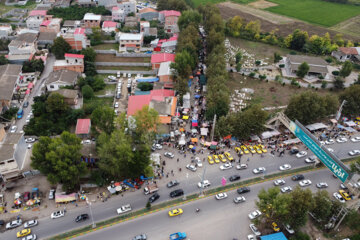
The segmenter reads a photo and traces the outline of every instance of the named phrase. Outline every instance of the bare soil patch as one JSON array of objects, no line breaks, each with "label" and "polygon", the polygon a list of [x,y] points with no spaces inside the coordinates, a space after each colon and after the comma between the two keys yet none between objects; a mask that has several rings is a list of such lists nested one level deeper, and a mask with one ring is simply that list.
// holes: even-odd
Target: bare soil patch
[{"label": "bare soil patch", "polygon": [[270,2],[263,0],[258,0],[260,1],[256,1],[248,4],[250,6],[260,9],[265,9],[271,7],[277,6],[278,4]]},{"label": "bare soil patch", "polygon": [[[318,34],[316,35],[323,35],[328,32],[331,36],[335,36],[339,32],[329,29],[323,27],[317,26],[310,24],[297,20],[267,12],[262,10],[253,8],[248,6],[227,2],[217,4],[217,5],[223,18],[226,19],[236,16],[240,16],[247,21],[254,21],[259,20],[261,23],[261,28],[263,32],[270,32],[273,30],[277,30],[277,34],[283,37],[285,37],[290,34],[296,29],[306,30],[310,35]],[[358,37],[347,34],[343,34],[344,38],[354,41],[358,41]],[[276,19],[275,16],[279,16]]]},{"label": "bare soil patch", "polygon": [[355,37],[360,37],[360,15],[355,17],[354,17],[340,23],[330,28],[330,29],[346,34],[352,35]]},{"label": "bare soil patch", "polygon": [[115,55],[109,54],[98,54],[97,53],[95,62],[138,62],[143,63],[143,62],[147,63],[150,62],[150,58],[136,57],[116,57]]}]

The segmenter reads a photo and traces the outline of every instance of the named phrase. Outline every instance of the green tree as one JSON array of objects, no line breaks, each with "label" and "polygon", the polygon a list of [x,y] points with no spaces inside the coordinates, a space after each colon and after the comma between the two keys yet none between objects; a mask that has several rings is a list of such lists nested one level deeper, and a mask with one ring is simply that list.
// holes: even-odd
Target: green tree
[{"label": "green tree", "polygon": [[186,10],[185,12],[184,10],[178,20],[178,24],[180,31],[181,31],[187,27],[188,26],[192,24],[193,24],[197,29],[202,20],[201,16],[198,11],[194,10]]},{"label": "green tree", "polygon": [[242,53],[241,52],[237,52],[235,56],[236,62],[237,63],[239,63],[241,61],[242,57]]},{"label": "green tree", "polygon": [[84,65],[85,70],[84,72],[86,76],[93,76],[97,75],[97,73],[96,68],[94,63],[90,62],[85,62]]},{"label": "green tree", "polygon": [[96,53],[94,49],[90,47],[86,48],[81,50],[81,54],[85,55],[84,56],[84,61],[87,62],[95,62],[96,57]]},{"label": "green tree", "polygon": [[244,24],[244,20],[239,16],[234,16],[233,18],[229,18],[227,22],[226,23],[226,30],[227,34],[228,34],[234,37],[240,37],[242,29]]},{"label": "green tree", "polygon": [[325,222],[326,221],[328,220],[332,213],[331,209],[332,205],[332,202],[329,196],[329,193],[325,190],[321,191],[317,191],[314,195],[313,197],[314,203],[310,210],[315,216],[318,219]]},{"label": "green tree", "polygon": [[111,11],[108,10],[103,6],[94,7],[96,6],[87,7],[83,7],[78,5],[72,5],[69,7],[64,8],[60,7],[55,7],[51,9],[48,10],[47,14],[52,15],[56,18],[61,18],[65,21],[66,20],[82,20],[85,14],[88,13],[92,13],[96,14],[103,15],[111,16]]},{"label": "green tree", "polygon": [[286,219],[285,223],[286,223],[290,224],[293,228],[298,229],[306,224],[308,211],[310,210],[313,204],[313,202],[312,193],[310,189],[306,189],[304,190],[299,187],[296,187],[290,194],[291,199],[289,203],[289,211],[285,219]]},{"label": "green tree", "polygon": [[184,11],[188,9],[188,7],[187,3],[183,0],[158,0],[157,3],[157,9],[158,11],[167,10],[173,10],[180,11],[180,12]]},{"label": "green tree", "polygon": [[115,114],[113,110],[113,108],[105,106],[99,106],[92,112],[91,117],[92,126],[94,127],[95,131],[101,133],[101,132],[105,132],[106,134],[110,135],[114,129],[114,120]]},{"label": "green tree", "polygon": [[281,59],[282,61],[282,58],[279,53],[275,52],[274,53],[274,63],[278,63]]},{"label": "green tree", "polygon": [[23,67],[22,71],[25,73],[32,72],[42,72],[44,68],[44,62],[40,59],[35,60],[35,59],[30,60],[32,61],[27,61],[23,63]]},{"label": "green tree", "polygon": [[232,134],[233,133],[233,129],[234,125],[231,121],[230,116],[221,116],[217,121],[215,127],[215,136],[219,137],[221,138]]},{"label": "green tree", "polygon": [[136,132],[138,136],[140,136],[149,144],[151,143],[154,138],[155,140],[155,135],[157,131],[158,126],[160,123],[160,121],[158,113],[155,109],[151,108],[150,109],[148,105],[146,105],[140,110],[136,111],[136,113],[132,116],[135,118],[136,124]]},{"label": "green tree", "polygon": [[291,36],[292,36],[291,39],[289,47],[292,49],[300,51],[302,51],[305,45],[308,40],[308,34],[306,31],[302,31],[298,29],[296,29]]},{"label": "green tree", "polygon": [[86,85],[81,88],[82,94],[85,99],[90,99],[94,97],[94,92],[92,88],[88,85]]},{"label": "green tree", "polygon": [[360,114],[360,85],[356,85],[358,84],[354,85],[353,85],[348,88],[345,89],[340,95],[340,101],[346,100],[347,101],[343,108],[343,114],[346,115],[356,116]]},{"label": "green tree", "polygon": [[96,28],[92,28],[92,34],[90,36],[90,41],[92,46],[98,45],[102,43],[102,37],[101,28],[99,27],[94,27]]},{"label": "green tree", "polygon": [[64,97],[58,93],[53,93],[47,98],[46,103],[46,111],[50,113],[52,113],[61,114],[66,112],[70,109],[69,105],[65,102]]},{"label": "green tree", "polygon": [[360,220],[360,216],[359,212],[353,209],[347,214],[347,215],[345,219],[346,225],[355,232],[359,232],[360,230],[360,225],[358,224]]},{"label": "green tree", "polygon": [[351,62],[349,61],[345,61],[345,62],[342,67],[339,73],[339,75],[345,78],[349,76],[351,74],[353,67]]},{"label": "green tree", "polygon": [[309,65],[305,62],[303,62],[298,68],[297,72],[296,70],[296,75],[301,78],[305,77],[306,73],[307,74],[309,70]]},{"label": "green tree", "polygon": [[196,64],[188,51],[184,50],[177,54],[176,55],[175,59],[175,63],[172,63],[171,66],[176,72],[176,74],[182,77],[186,78],[190,75],[192,70],[195,65]]},{"label": "green tree", "polygon": [[51,52],[55,55],[56,59],[64,59],[64,54],[69,52],[71,49],[71,48],[70,44],[65,41],[64,38],[60,37],[57,37],[54,41],[54,43],[51,48]]},{"label": "green tree", "polygon": [[56,184],[58,183],[63,184],[63,188],[66,190],[75,190],[79,185],[81,177],[85,175],[87,171],[86,164],[80,160],[81,155],[80,151],[81,147],[80,140],[76,135],[65,131],[60,136],[55,138],[45,137],[41,137],[38,143],[35,143],[33,149],[31,159],[32,160],[31,165],[34,169],[38,169],[42,173],[47,176],[48,181],[52,184]]},{"label": "green tree", "polygon": [[344,80],[340,77],[338,75],[338,78],[337,76],[333,82],[334,87],[337,89],[344,89]]},{"label": "green tree", "polygon": [[0,55],[0,65],[4,65],[9,63],[8,59],[3,55]]},{"label": "green tree", "polygon": [[153,85],[150,83],[146,82],[142,82],[138,84],[137,87],[142,91],[149,91],[153,89]]}]

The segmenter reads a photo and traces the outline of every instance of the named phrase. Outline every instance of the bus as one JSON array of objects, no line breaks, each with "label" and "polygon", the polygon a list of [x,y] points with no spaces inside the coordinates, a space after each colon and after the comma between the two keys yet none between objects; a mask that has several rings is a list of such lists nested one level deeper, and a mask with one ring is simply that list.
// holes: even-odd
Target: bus
[{"label": "bus", "polygon": [[23,116],[23,109],[19,109],[17,113],[17,119],[21,119]]}]

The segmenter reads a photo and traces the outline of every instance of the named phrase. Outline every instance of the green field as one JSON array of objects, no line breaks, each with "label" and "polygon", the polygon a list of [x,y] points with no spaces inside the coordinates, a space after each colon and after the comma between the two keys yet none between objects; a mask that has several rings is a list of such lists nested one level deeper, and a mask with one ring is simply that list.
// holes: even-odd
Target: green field
[{"label": "green field", "polygon": [[[196,7],[202,4],[206,5],[204,4],[208,3],[212,3],[216,4],[217,3],[224,2],[227,0],[193,0],[194,3]],[[243,4],[247,4],[255,1],[257,0],[232,0],[232,2]]]},{"label": "green field", "polygon": [[345,4],[340,4],[328,2],[321,0],[267,0],[279,5],[265,9],[268,11],[279,14],[299,19],[307,22],[324,26],[329,27],[339,23],[348,19],[355,16],[360,15],[360,6],[351,5]]}]

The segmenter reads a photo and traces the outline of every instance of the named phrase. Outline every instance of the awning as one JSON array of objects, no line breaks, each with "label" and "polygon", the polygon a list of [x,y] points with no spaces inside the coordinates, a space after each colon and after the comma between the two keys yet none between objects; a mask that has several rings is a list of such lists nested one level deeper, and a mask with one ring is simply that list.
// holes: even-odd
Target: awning
[{"label": "awning", "polygon": [[208,128],[201,128],[200,130],[201,134],[200,132],[201,136],[207,136],[208,132]]},{"label": "awning", "polygon": [[206,142],[205,141],[204,146],[210,146],[211,144],[211,142]]},{"label": "awning", "polygon": [[356,130],[351,127],[345,127],[344,129],[349,132],[358,132]]},{"label": "awning", "polygon": [[335,119],[330,119],[330,122],[334,124],[338,123],[337,122],[337,120]]},{"label": "awning", "polygon": [[29,89],[33,88],[34,84],[31,82],[30,82],[27,87]]},{"label": "awning", "polygon": [[184,116],[181,118],[185,120],[189,119],[189,116],[184,115]]},{"label": "awning", "polygon": [[198,125],[198,123],[196,122],[192,122],[192,127],[197,127]]},{"label": "awning", "polygon": [[280,132],[279,132],[275,130],[273,131],[267,131],[262,133],[261,136],[262,139],[266,139],[271,138],[271,137],[280,135]]},{"label": "awning", "polygon": [[197,129],[191,129],[191,131],[193,134],[197,134],[198,133]]},{"label": "awning", "polygon": [[283,144],[287,145],[299,143],[302,141],[298,138],[294,138],[296,139],[290,139],[283,142]]},{"label": "awning", "polygon": [[72,194],[65,195],[59,194],[55,194],[55,202],[58,203],[65,203],[69,202],[76,201],[76,193],[70,193]]},{"label": "awning", "polygon": [[353,121],[348,121],[343,123],[349,127],[352,127],[358,125]]},{"label": "awning", "polygon": [[337,124],[337,128],[342,129],[346,128],[342,125],[340,124],[339,124]]},{"label": "awning", "polygon": [[215,146],[219,143],[217,142],[213,141],[212,140],[211,145],[215,145]]},{"label": "awning", "polygon": [[215,145],[211,145],[210,148],[212,150],[216,150],[217,147]]},{"label": "awning", "polygon": [[196,138],[191,138],[191,142],[195,142],[193,143],[198,142],[198,139]]},{"label": "awning", "polygon": [[193,96],[196,98],[194,99],[198,99],[202,96],[198,95]]},{"label": "awning", "polygon": [[30,94],[30,89],[27,89],[25,93],[26,94]]},{"label": "awning", "polygon": [[319,130],[320,129],[324,129],[328,128],[328,126],[322,123],[316,123],[308,125],[305,127],[311,131]]},{"label": "awning", "polygon": [[159,80],[159,78],[140,78],[142,79],[138,79],[135,81],[140,82],[158,82]]}]

